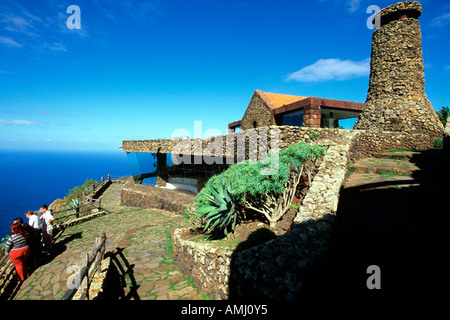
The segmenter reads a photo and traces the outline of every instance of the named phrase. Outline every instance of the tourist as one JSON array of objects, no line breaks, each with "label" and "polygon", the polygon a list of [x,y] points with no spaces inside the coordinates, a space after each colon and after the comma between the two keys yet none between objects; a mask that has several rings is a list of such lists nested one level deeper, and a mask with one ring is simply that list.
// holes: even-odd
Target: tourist
[{"label": "tourist", "polygon": [[41,225],[39,219],[39,217],[36,212],[30,210],[25,213],[26,216],[29,220],[28,224],[36,230],[37,236],[39,240],[39,242],[42,238],[42,232]]},{"label": "tourist", "polygon": [[42,215],[39,219],[41,219],[43,223],[42,224],[42,231],[44,242],[44,248],[45,248],[43,252],[45,254],[52,250],[53,234],[53,223],[54,219],[52,214],[47,205],[43,204],[40,208],[40,213],[41,211]]},{"label": "tourist", "polygon": [[[21,224],[24,229],[29,235],[28,239],[28,243],[30,248],[30,254],[27,261],[27,265],[31,271],[37,267],[37,262],[39,255],[41,251],[41,239],[40,226],[39,231],[29,224],[24,223],[23,219],[19,217],[14,220],[14,224],[15,223]],[[26,216],[30,218],[29,215],[35,214],[31,211],[27,211]],[[31,219],[33,224],[35,221]],[[37,219],[37,215],[34,215],[36,218]]]},{"label": "tourist", "polygon": [[12,235],[8,239],[6,243],[5,249],[5,253],[9,255],[11,260],[15,266],[20,281],[25,281],[28,277],[28,272],[26,262],[28,257],[30,253],[30,249],[28,245],[28,234],[20,223],[15,223],[11,225]]},{"label": "tourist", "polygon": [[39,223],[39,219],[38,215],[34,212],[30,210],[25,213],[26,216],[29,220],[28,224],[40,233],[41,233],[41,227]]}]

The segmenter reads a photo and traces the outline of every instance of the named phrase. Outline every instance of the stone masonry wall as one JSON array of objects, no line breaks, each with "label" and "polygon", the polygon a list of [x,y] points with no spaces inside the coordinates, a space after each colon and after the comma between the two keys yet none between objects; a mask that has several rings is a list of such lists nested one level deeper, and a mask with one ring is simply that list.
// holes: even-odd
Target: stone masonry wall
[{"label": "stone masonry wall", "polygon": [[193,279],[196,287],[213,299],[232,299],[236,298],[255,299],[267,299],[280,300],[297,298],[302,295],[302,288],[314,271],[314,267],[320,260],[330,245],[331,229],[334,222],[334,216],[326,215],[317,220],[310,220],[299,225],[291,232],[262,244],[242,251],[238,248],[234,251],[216,247],[210,244],[191,241],[186,236],[190,234],[187,228],[177,229],[172,232],[172,243],[175,263],[182,272]]},{"label": "stone masonry wall", "polygon": [[305,197],[293,222],[299,223],[311,219],[318,219],[327,214],[335,214],[338,207],[339,197],[340,191],[346,177],[348,166],[350,151],[353,144],[353,140],[358,133],[354,131],[348,131],[345,136],[340,139],[338,143],[329,147]]},{"label": "stone masonry wall", "polygon": [[399,150],[403,149],[407,150],[420,151],[426,150],[433,147],[434,141],[438,138],[434,135],[430,135],[426,133],[418,133],[414,134],[398,132],[391,132],[358,130],[350,154],[350,161],[354,161],[363,158],[371,157],[377,153],[389,150]]},{"label": "stone masonry wall", "polygon": [[121,193],[121,204],[127,206],[149,208],[159,209],[182,215],[187,207],[194,204],[194,196],[181,193],[176,191],[148,186],[135,184],[131,177],[125,184]]},{"label": "stone masonry wall", "polygon": [[245,130],[254,128],[253,123],[255,122],[257,127],[264,127],[272,125],[274,120],[271,111],[264,100],[260,96],[257,92],[255,92],[243,117],[241,123],[241,130]]},{"label": "stone masonry wall", "polygon": [[195,286],[202,292],[207,294],[211,299],[227,299],[229,295],[230,268],[233,251],[226,250],[207,243],[201,243],[189,240],[188,237],[191,231],[187,228],[180,228],[172,231],[171,236],[174,260],[176,266],[186,275],[193,279]]}]

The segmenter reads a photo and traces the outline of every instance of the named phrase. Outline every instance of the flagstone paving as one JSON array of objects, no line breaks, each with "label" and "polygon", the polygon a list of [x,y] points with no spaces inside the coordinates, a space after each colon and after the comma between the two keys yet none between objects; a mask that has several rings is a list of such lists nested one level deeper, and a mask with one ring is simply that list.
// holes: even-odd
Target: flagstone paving
[{"label": "flagstone paving", "polygon": [[128,264],[132,266],[132,279],[129,273],[126,278],[126,286],[123,293],[126,298],[147,300],[156,299],[162,300],[183,299],[190,299],[194,300],[203,299],[205,296],[192,286],[192,281],[184,276],[173,263],[173,255],[171,250],[170,233],[172,229],[184,226],[187,222],[182,216],[167,212],[156,210],[126,207],[119,205],[121,184],[112,184],[102,196],[102,203],[110,213],[69,228],[56,240],[53,251],[50,255],[42,258],[40,265],[21,286],[14,300],[50,300],[58,299],[68,288],[66,282],[71,273],[69,267],[75,265],[79,260],[81,255],[90,252],[96,247],[95,239],[105,232],[107,237],[106,250],[111,252],[120,247]]}]

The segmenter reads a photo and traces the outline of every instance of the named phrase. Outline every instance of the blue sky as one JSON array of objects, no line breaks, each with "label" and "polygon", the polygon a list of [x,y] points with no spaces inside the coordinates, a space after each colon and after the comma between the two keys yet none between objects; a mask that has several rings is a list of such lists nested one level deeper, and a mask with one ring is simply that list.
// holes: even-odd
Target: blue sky
[{"label": "blue sky", "polygon": [[[194,134],[194,121],[202,121],[202,130],[217,129],[226,134],[227,123],[241,119],[255,89],[277,93],[364,102],[367,94],[372,30],[367,28],[366,22],[370,15],[366,9],[371,5],[386,7],[396,1],[334,0],[306,1],[195,1],[167,1],[69,0],[12,1],[0,0],[0,149],[83,150],[119,150],[122,140],[170,138],[174,130],[183,128]],[[435,109],[450,105],[450,3],[424,0],[421,21],[427,95]],[[70,4],[80,7],[80,29],[69,29],[66,22],[73,12],[66,13]]]}]

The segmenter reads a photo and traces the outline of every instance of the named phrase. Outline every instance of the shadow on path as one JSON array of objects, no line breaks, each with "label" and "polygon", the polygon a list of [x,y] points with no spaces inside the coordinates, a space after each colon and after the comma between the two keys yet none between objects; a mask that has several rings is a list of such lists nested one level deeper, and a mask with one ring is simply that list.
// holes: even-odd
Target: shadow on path
[{"label": "shadow on path", "polygon": [[[82,238],[82,234],[83,233],[79,232],[66,237],[59,241],[54,242],[52,248],[52,250],[47,254],[41,254],[38,260],[38,265],[40,266],[45,265],[49,263],[62,253],[66,251],[67,247],[66,245],[70,242],[76,239],[80,239]],[[58,239],[62,236],[60,235],[59,235]]]},{"label": "shadow on path", "polygon": [[[448,270],[450,266],[450,222],[447,203],[449,174],[447,166],[441,150],[431,149],[413,156],[410,161],[416,164],[421,169],[413,173],[414,185],[400,189],[392,188],[380,188],[389,185],[384,182],[370,184],[371,190],[365,190],[364,186],[344,189],[341,193],[335,228],[335,234],[327,261],[322,267],[322,275],[315,289],[315,294],[345,298],[435,298],[450,294],[450,276]],[[381,273],[381,290],[369,290],[366,283],[370,275],[367,270],[370,265],[379,266]]]},{"label": "shadow on path", "polygon": [[136,290],[139,288],[134,277],[134,264],[130,265],[123,253],[124,248],[116,248],[115,252],[110,252],[105,255],[105,257],[111,257],[111,265],[104,283],[102,293],[95,299],[102,300],[141,300]]}]

